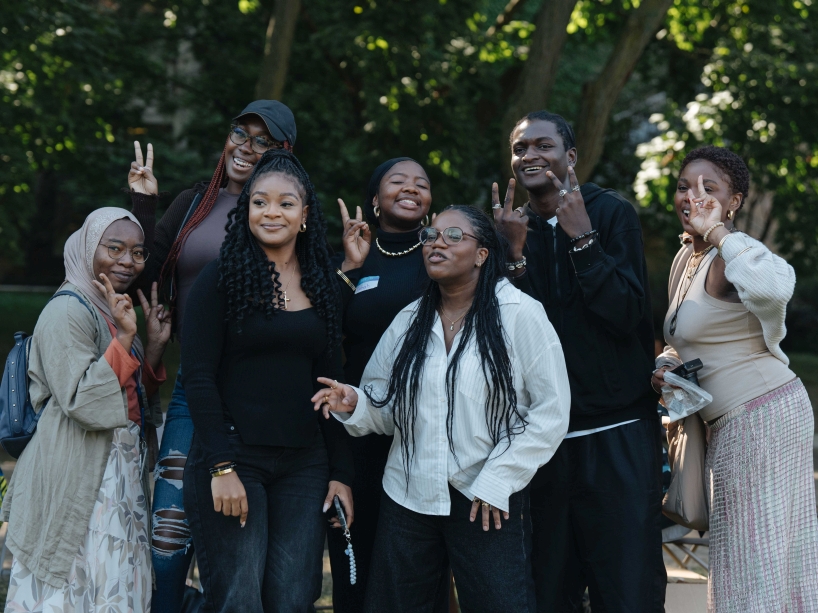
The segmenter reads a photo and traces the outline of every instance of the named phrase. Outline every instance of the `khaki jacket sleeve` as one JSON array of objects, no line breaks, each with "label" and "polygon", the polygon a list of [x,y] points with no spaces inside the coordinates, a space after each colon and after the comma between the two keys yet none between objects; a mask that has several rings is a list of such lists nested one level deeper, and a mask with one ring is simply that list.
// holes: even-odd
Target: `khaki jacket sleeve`
[{"label": "khaki jacket sleeve", "polygon": [[97,336],[100,332],[95,319],[75,297],[59,297],[50,303],[42,313],[34,332],[29,365],[29,375],[32,381],[32,401],[37,411],[45,407],[59,407],[65,415],[87,431],[107,430],[126,426],[128,422],[127,403],[116,374],[101,354]]}]

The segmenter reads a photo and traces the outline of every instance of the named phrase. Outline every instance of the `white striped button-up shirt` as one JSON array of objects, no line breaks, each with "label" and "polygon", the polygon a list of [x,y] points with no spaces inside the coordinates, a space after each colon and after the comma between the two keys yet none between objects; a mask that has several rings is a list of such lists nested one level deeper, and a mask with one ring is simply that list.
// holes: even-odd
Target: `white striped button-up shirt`
[{"label": "white striped button-up shirt", "polygon": [[[372,406],[361,389],[356,389],[359,399],[353,414],[334,414],[354,437],[374,433],[395,435],[382,481],[386,492],[396,503],[416,512],[429,515],[448,515],[450,511],[449,483],[468,498],[476,497],[507,512],[509,496],[525,487],[540,467],[550,460],[566,434],[569,422],[570,390],[561,344],[541,304],[504,280],[496,286],[502,326],[511,360],[519,413],[528,421],[524,432],[513,437],[510,444],[505,437],[495,446],[486,423],[486,402],[489,389],[484,378],[478,348],[473,340],[461,357],[455,387],[452,438],[457,459],[451,454],[447,434],[446,370],[461,338],[461,332],[456,335],[450,353],[446,352],[443,328],[438,315],[434,324],[427,348],[428,355],[417,403],[418,413],[414,432],[415,448],[409,471],[408,489],[404,469],[400,434],[394,426],[391,405],[380,409]],[[392,366],[405,332],[415,316],[417,300],[400,312],[382,337],[363,374],[361,386],[368,388],[376,399],[385,397]]]}]

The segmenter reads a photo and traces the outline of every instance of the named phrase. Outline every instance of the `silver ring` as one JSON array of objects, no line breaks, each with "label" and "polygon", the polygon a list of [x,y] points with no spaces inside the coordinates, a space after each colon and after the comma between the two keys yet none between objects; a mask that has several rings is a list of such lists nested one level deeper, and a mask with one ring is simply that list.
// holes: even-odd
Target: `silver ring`
[{"label": "silver ring", "polygon": [[563,189],[559,191],[559,197],[562,198],[568,194],[568,190],[564,189]]},{"label": "silver ring", "polygon": [[504,207],[501,205],[495,205],[497,206],[492,206],[492,209],[501,209]]},{"label": "silver ring", "polygon": [[576,186],[574,186],[571,191],[574,192],[580,191],[580,186],[578,185]]},{"label": "silver ring", "polygon": [[519,208],[515,209],[520,215],[521,218],[524,214],[524,207],[517,207]]}]

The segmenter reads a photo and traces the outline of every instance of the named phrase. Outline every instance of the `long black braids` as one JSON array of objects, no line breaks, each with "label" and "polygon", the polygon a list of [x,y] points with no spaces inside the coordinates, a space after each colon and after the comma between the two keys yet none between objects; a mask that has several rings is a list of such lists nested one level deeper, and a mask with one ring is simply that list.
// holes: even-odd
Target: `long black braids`
[{"label": "long black braids", "polygon": [[[455,386],[461,357],[472,342],[476,342],[488,391],[485,412],[486,424],[496,447],[504,438],[509,445],[513,437],[523,432],[528,423],[518,410],[511,363],[505,335],[501,323],[500,308],[496,293],[496,284],[508,275],[506,261],[507,243],[494,228],[487,215],[475,207],[462,205],[451,205],[443,211],[458,211],[468,219],[481,247],[487,248],[490,254],[482,265],[472,305],[465,316],[459,344],[449,363],[446,374],[447,410],[447,435],[450,449],[457,462],[453,438]],[[374,398],[370,387],[364,390],[372,405],[379,408],[391,405],[394,423],[401,436],[404,468],[408,488],[409,470],[415,449],[414,432],[418,414],[417,402],[427,356],[427,346],[441,301],[441,293],[438,283],[431,281],[416,307],[415,316],[403,337],[403,342],[394,361],[385,397]]]},{"label": "long black braids", "polygon": [[301,286],[319,315],[326,322],[329,336],[329,348],[340,343],[341,331],[340,298],[334,276],[326,235],[326,223],[314,187],[299,160],[287,150],[269,150],[262,156],[238,198],[237,205],[228,215],[227,234],[220,251],[218,290],[226,294],[227,306],[226,321],[235,321],[240,333],[242,320],[255,310],[263,311],[267,317],[284,308],[279,272],[268,258],[249,229],[249,209],[252,186],[262,176],[275,173],[283,174],[295,180],[303,192],[305,206],[309,206],[306,221],[307,229],[297,235],[295,250],[302,276]]}]

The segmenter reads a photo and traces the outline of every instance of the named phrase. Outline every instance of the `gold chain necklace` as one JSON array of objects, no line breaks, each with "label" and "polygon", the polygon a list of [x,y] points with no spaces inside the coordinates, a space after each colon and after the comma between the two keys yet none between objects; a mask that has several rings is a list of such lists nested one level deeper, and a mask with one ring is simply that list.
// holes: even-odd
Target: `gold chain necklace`
[{"label": "gold chain necklace", "polygon": [[294,263],[291,273],[290,277],[283,291],[284,310],[288,310],[287,307],[287,302],[292,301],[287,296],[287,292],[290,284],[294,276],[294,273],[296,266]]},{"label": "gold chain necklace", "polygon": [[[686,266],[686,275],[688,283],[679,301],[679,291],[677,291],[676,298],[676,307],[669,325],[669,334],[674,337],[677,327],[678,315],[681,307],[687,295],[693,284],[693,280],[699,271],[705,255],[711,251],[714,247],[712,244],[700,252],[694,252],[689,259]],[[695,262],[695,268],[693,265]]]},{"label": "gold chain necklace", "polygon": [[383,254],[390,257],[399,257],[410,253],[420,247],[422,243],[419,242],[410,248],[403,251],[397,252],[391,252],[387,251],[381,247],[376,237],[375,243],[379,251]]},{"label": "gold chain necklace", "polygon": [[457,319],[453,320],[447,315],[441,305],[440,312],[446,319],[450,321],[450,331],[453,331],[454,327],[454,324],[461,320],[468,312],[471,307],[471,304]]}]

